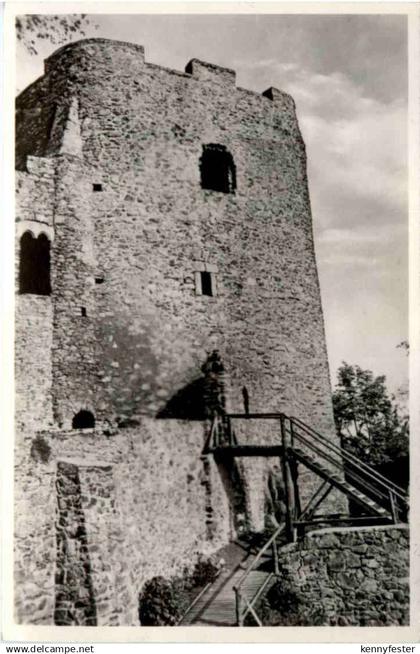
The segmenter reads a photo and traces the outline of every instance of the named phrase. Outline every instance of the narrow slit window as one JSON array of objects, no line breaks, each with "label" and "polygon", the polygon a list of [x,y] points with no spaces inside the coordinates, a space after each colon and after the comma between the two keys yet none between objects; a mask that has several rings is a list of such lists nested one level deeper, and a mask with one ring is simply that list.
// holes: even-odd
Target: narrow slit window
[{"label": "narrow slit window", "polygon": [[85,307],[81,307],[81,313],[82,317],[86,317],[87,316],[87,312]]},{"label": "narrow slit window", "polygon": [[213,296],[214,294],[212,275],[210,272],[204,271],[202,272],[201,273],[201,285],[202,295]]}]

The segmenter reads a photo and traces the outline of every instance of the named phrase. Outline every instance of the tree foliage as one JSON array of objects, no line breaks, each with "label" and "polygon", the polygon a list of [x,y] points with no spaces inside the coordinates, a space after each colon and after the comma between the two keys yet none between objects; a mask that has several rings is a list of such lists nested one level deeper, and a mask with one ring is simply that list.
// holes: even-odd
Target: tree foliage
[{"label": "tree foliage", "polygon": [[400,342],[396,347],[404,350],[408,357],[409,351],[409,342],[406,340],[404,340]]},{"label": "tree foliage", "polygon": [[340,437],[343,448],[374,466],[391,462],[408,455],[409,439],[408,417],[401,414],[400,410],[394,399],[389,397],[385,384],[385,376],[375,377],[371,371],[361,369],[358,365],[352,366],[344,362],[338,371],[338,381],[333,396],[333,403],[336,426]]},{"label": "tree foliage", "polygon": [[73,36],[77,35],[78,39],[84,37],[86,34],[85,30],[91,23],[85,14],[66,14],[60,15],[38,14],[27,14],[16,17],[16,36],[30,54],[34,55],[38,54],[38,49],[40,41],[48,41],[53,44],[60,45],[72,40]]},{"label": "tree foliage", "polygon": [[172,626],[176,625],[181,616],[181,611],[178,598],[172,582],[162,577],[158,576],[153,578],[145,584],[145,586],[140,597],[139,612],[140,624],[144,626]]}]

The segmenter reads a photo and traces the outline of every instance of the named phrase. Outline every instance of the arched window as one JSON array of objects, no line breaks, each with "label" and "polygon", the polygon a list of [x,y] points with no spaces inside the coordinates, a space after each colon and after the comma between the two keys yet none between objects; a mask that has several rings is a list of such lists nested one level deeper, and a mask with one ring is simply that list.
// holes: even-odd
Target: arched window
[{"label": "arched window", "polygon": [[48,238],[45,234],[40,234],[37,239],[30,232],[26,232],[21,236],[20,247],[19,276],[19,293],[24,294],[51,295],[50,272],[50,242]]},{"label": "arched window", "polygon": [[216,144],[203,145],[203,153],[200,161],[201,183],[202,188],[227,193],[234,193],[236,188],[236,174],[234,162],[231,153],[227,150],[225,146]]},{"label": "arched window", "polygon": [[73,417],[72,424],[72,429],[86,429],[95,427],[95,418],[93,414],[89,411],[85,410],[81,410]]}]

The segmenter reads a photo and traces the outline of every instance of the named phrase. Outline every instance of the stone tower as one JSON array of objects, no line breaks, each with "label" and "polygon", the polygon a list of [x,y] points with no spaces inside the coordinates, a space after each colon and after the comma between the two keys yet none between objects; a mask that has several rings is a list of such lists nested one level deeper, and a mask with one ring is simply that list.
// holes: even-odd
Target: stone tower
[{"label": "stone tower", "polygon": [[[171,575],[202,553],[210,553],[230,540],[238,528],[238,515],[243,509],[247,526],[258,530],[263,526],[267,476],[274,462],[266,461],[240,466],[244,505],[240,508],[230,473],[202,452],[214,408],[237,412],[281,411],[298,416],[331,439],[335,438],[320,294],[314,252],[304,146],[291,97],[272,87],[261,95],[235,86],[235,71],[193,59],[182,73],[145,62],[142,46],[102,39],[89,39],[62,47],[45,61],[45,74],[17,97],[16,146],[17,187],[16,445],[17,481],[16,600],[18,620],[44,624],[137,624],[137,595],[144,581],[157,574]],[[261,441],[279,437],[271,427],[262,432],[243,431],[246,438]],[[76,580],[72,587],[66,581],[70,570]]]}]

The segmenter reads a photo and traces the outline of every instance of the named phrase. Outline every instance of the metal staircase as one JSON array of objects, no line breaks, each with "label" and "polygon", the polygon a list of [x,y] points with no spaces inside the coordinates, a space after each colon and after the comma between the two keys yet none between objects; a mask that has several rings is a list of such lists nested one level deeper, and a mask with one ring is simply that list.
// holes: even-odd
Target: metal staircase
[{"label": "metal staircase", "polygon": [[[304,536],[307,527],[324,527],[334,525],[390,524],[408,521],[408,493],[359,459],[339,447],[300,420],[282,413],[232,414],[215,414],[204,453],[213,455],[219,460],[235,457],[280,457],[283,475],[286,500],[285,524],[278,528],[259,551],[243,575],[235,580],[236,624],[241,626],[249,615],[257,625],[263,626],[256,610],[257,602],[278,576],[278,549],[286,544]],[[277,443],[267,445],[253,444],[239,444],[233,424],[238,420],[263,420],[278,421],[279,438]],[[351,516],[347,513],[322,513],[318,510],[334,488],[359,505],[361,515]],[[299,485],[299,466],[306,468],[320,479],[320,484],[302,509]],[[250,579],[256,574],[263,559],[265,572],[260,583],[249,595]],[[267,557],[268,553],[271,562],[267,571]]]},{"label": "metal staircase", "polygon": [[390,517],[387,509],[377,503],[337,474],[332,473],[330,470],[320,464],[314,457],[304,453],[304,451],[295,447],[293,450],[293,456],[296,461],[302,463],[309,469],[334,487],[341,491],[367,511],[372,514],[384,517]]}]

